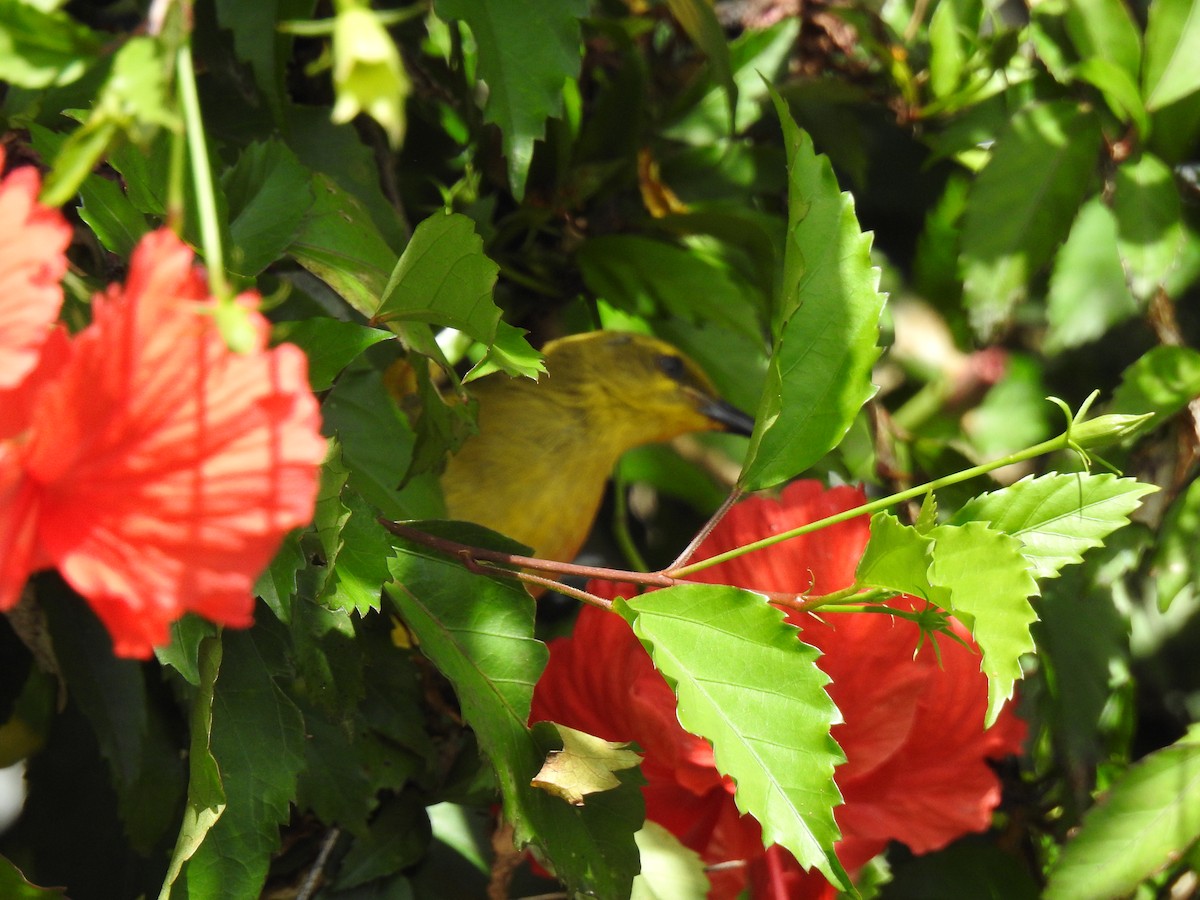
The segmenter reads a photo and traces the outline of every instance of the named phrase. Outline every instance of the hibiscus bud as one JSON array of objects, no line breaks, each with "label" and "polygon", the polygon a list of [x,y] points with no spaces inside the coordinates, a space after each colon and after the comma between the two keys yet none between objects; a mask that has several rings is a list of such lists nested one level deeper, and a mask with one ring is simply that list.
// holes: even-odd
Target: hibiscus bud
[{"label": "hibiscus bud", "polygon": [[1072,425],[1069,432],[1070,439],[1082,449],[1098,449],[1121,440],[1132,435],[1148,420],[1153,417],[1153,412],[1139,415],[1112,414],[1100,416],[1090,420]]}]

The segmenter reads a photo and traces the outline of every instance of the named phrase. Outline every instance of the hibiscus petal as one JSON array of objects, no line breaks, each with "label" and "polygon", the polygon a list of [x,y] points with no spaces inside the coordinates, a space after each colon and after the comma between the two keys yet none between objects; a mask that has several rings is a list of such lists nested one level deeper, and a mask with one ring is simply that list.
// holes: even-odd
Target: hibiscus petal
[{"label": "hibiscus petal", "polygon": [[[1024,727],[1008,709],[990,731],[983,731],[987,686],[968,636],[959,629],[968,647],[939,635],[940,662],[928,640],[914,659],[920,633],[912,622],[880,614],[804,616],[801,638],[824,652],[818,664],[833,680],[827,689],[845,718],[833,731],[848,759],[834,774],[846,802],[834,812],[844,836],[835,848],[842,863],[852,873],[896,839],[920,853],[935,849],[964,834],[986,828],[1000,796],[1000,782],[986,761],[1019,751]],[[711,898],[735,897],[749,883],[755,897],[832,897],[832,889],[818,873],[805,873],[783,848],[763,849],[759,824],[738,814],[731,795],[717,778],[709,745],[683,731],[675,716],[675,699],[622,619],[588,607],[582,611],[572,637],[551,643],[550,662],[534,694],[534,713],[608,738],[637,741],[643,748],[647,817],[665,826],[711,864],[734,863],[713,870]],[[849,586],[869,535],[867,518],[862,517],[729,561],[691,576],[695,579],[773,591],[825,593]],[[825,491],[817,482],[795,482],[776,499],[754,496],[736,505],[702,545],[698,559],[861,505],[863,492],[845,487]],[[632,586],[592,582],[588,590],[605,596],[630,595]],[[915,610],[920,601],[901,597],[891,603]]]},{"label": "hibiscus petal", "polygon": [[[65,250],[70,241],[71,229],[58,210],[43,206],[36,201],[41,179],[32,166],[15,170],[0,181],[0,390],[14,388],[34,368],[62,304],[61,280],[67,268]],[[4,153],[0,148],[0,169],[4,163]]]},{"label": "hibiscus petal", "polygon": [[249,624],[253,605],[251,587],[289,529],[306,523],[312,515],[318,466],[324,453],[316,402],[307,386],[305,356],[294,346],[266,349],[267,322],[250,311],[259,342],[249,354],[234,354],[223,342],[189,249],[168,231],[148,235],[134,253],[127,287],[96,299],[93,324],[76,336],[67,366],[37,400],[23,462],[30,479],[39,485],[38,539],[42,554],[94,607],[111,631],[118,655],[143,657],[168,638],[168,625],[188,610],[236,627]]}]

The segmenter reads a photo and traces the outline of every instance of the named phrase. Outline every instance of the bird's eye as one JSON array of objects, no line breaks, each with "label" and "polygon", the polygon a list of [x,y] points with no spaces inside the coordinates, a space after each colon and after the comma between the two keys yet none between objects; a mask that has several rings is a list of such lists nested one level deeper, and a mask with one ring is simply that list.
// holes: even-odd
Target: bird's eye
[{"label": "bird's eye", "polygon": [[677,381],[682,379],[685,373],[685,368],[682,360],[679,356],[669,355],[662,355],[657,358],[657,364],[660,370],[668,377]]}]

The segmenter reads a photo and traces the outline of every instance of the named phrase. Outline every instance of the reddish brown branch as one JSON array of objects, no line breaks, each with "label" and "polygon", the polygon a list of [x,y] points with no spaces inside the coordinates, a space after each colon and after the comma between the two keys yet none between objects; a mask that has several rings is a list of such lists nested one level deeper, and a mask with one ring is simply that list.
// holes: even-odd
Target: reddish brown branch
[{"label": "reddish brown branch", "polygon": [[[615,582],[623,582],[658,588],[694,584],[710,584],[671,576],[662,571],[646,573],[603,567],[588,566],[530,557],[477,547],[426,533],[418,529],[380,517],[379,523],[393,534],[460,560],[466,568],[479,573],[511,578],[557,591],[586,603],[608,609],[612,607],[611,601],[522,569]],[[829,597],[806,597],[802,594],[774,592],[748,589],[763,596],[778,607],[805,614],[829,601]],[[840,599],[842,591],[835,594]]]}]

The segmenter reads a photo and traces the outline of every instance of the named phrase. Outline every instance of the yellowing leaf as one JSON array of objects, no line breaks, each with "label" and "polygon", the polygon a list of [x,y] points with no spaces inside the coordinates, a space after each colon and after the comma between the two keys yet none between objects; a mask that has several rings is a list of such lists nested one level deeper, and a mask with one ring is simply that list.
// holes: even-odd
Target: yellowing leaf
[{"label": "yellowing leaf", "polygon": [[613,742],[554,723],[564,744],[563,750],[551,751],[541,769],[531,781],[531,785],[546,791],[576,806],[584,805],[586,795],[616,788],[620,783],[614,772],[635,767],[641,762],[641,756],[628,748],[628,743]]}]

